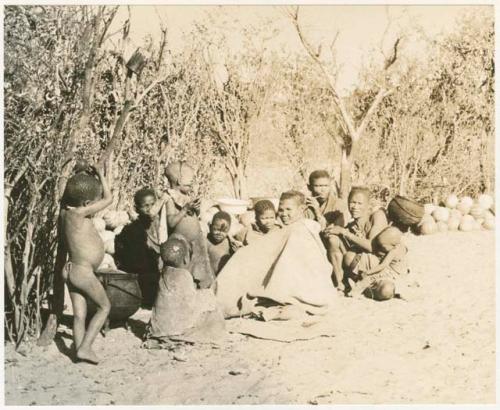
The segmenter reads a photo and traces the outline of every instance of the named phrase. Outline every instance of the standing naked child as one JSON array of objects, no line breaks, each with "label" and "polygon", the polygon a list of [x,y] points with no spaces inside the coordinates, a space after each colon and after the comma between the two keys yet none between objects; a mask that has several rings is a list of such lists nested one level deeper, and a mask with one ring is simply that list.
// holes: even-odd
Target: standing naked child
[{"label": "standing naked child", "polygon": [[372,252],[372,241],[388,224],[387,218],[384,211],[380,209],[370,214],[370,203],[371,193],[367,188],[359,187],[353,187],[348,198],[348,207],[353,219],[345,228],[333,225],[328,226],[324,231],[324,235],[327,241],[329,250],[333,256],[331,260],[337,288],[342,291],[347,292],[349,287],[347,279],[344,275],[343,266],[344,255],[349,251],[359,254],[359,262],[362,267],[367,266],[371,259],[373,263],[378,263],[378,259]]},{"label": "standing naked child", "polygon": [[365,266],[359,266],[360,254],[356,254],[352,252],[347,252],[344,258],[345,264],[348,268],[350,278],[357,282],[352,292],[353,297],[363,292],[367,297],[380,301],[391,299],[395,294],[395,282],[397,283],[399,279],[406,277],[409,272],[407,261],[407,248],[402,242],[403,234],[399,229],[393,226],[389,226],[377,235],[372,242],[372,247],[375,254],[380,258],[380,262],[374,260],[374,258],[368,259]]},{"label": "standing naked child", "polygon": [[213,272],[217,275],[224,266],[235,251],[243,245],[240,241],[230,238],[228,234],[231,226],[231,218],[229,214],[223,211],[219,211],[214,215],[210,226],[210,230],[207,236],[208,254]]},{"label": "standing naked child", "polygon": [[[102,285],[93,272],[98,268],[104,257],[104,245],[91,220],[92,215],[112,204],[112,196],[106,181],[101,172],[92,167],[91,170],[94,175],[87,173],[79,173],[69,179],[63,197],[63,202],[60,217],[61,230],[65,249],[69,254],[69,259],[63,270],[63,277],[68,286],[70,294],[74,313],[73,332],[74,344],[77,359],[95,364],[100,361],[92,349],[92,345],[98,333],[105,322],[110,310],[110,302]],[[97,311],[90,321],[89,326],[85,329],[87,307],[86,296],[90,298],[97,306]]]}]

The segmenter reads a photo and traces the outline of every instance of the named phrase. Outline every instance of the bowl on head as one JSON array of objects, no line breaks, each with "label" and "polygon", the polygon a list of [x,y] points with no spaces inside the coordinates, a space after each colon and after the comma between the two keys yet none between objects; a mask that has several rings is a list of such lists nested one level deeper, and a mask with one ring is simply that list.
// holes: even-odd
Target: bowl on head
[{"label": "bowl on head", "polygon": [[221,198],[217,200],[218,205],[221,210],[233,215],[238,215],[242,214],[246,212],[249,206],[249,201],[245,200],[230,198]]}]

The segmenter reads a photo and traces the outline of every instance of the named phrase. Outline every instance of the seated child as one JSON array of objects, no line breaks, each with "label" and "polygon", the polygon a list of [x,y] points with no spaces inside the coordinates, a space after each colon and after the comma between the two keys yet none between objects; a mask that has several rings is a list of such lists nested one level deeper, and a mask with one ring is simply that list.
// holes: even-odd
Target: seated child
[{"label": "seated child", "polygon": [[276,211],[272,202],[268,200],[260,200],[254,205],[255,219],[255,223],[252,223],[249,228],[244,229],[235,235],[236,240],[241,242],[245,246],[269,233],[276,229],[280,229],[281,227],[276,220]]},{"label": "seated child", "polygon": [[335,286],[340,290],[347,291],[346,286],[348,283],[344,280],[343,261],[344,255],[349,251],[360,254],[360,262],[363,266],[368,258],[377,258],[372,253],[372,239],[382,231],[388,224],[387,218],[384,211],[380,209],[370,214],[370,205],[371,193],[367,188],[359,187],[353,187],[348,198],[348,207],[353,219],[345,228],[333,225],[329,225],[323,232],[327,245],[327,251],[330,256],[329,258],[333,266],[333,277]]},{"label": "seated child", "polygon": [[224,320],[221,312],[217,307],[214,292],[210,289],[197,290],[192,276],[188,269],[190,261],[190,243],[181,235],[173,233],[161,247],[161,255],[165,266],[161,274],[158,293],[152,312],[151,320],[148,332],[148,337],[159,339],[173,337],[182,335],[190,340],[208,341],[222,335],[224,328]]},{"label": "seated child", "polygon": [[150,308],[153,304],[156,293],[160,271],[162,266],[162,262],[160,258],[160,249],[161,241],[159,237],[159,212],[164,203],[169,199],[165,196],[158,198],[153,189],[143,188],[134,194],[134,201],[135,209],[138,214],[138,218],[134,221],[124,227],[120,234],[115,237],[115,257],[118,268],[127,272],[139,274],[139,283],[142,293],[144,306]]},{"label": "seated child", "polygon": [[364,265],[360,265],[361,254],[356,254],[352,252],[346,252],[344,259],[345,263],[348,268],[350,278],[357,282],[352,294],[356,294],[362,292],[367,296],[376,300],[388,300],[394,296],[395,288],[394,281],[406,276],[409,271],[406,258],[408,250],[402,242],[403,234],[399,229],[393,226],[389,226],[377,235],[372,242],[373,252],[381,259],[368,258]]},{"label": "seated child", "polygon": [[324,170],[317,170],[310,173],[308,188],[311,193],[311,197],[306,198],[307,209],[305,214],[307,218],[313,219],[320,223],[322,229],[331,224],[340,226],[344,226],[347,221],[349,216],[345,205],[343,201],[335,196],[332,190],[332,181],[328,172]]},{"label": "seated child", "polygon": [[[65,249],[69,254],[69,259],[64,268],[62,274],[69,290],[74,313],[73,330],[74,345],[77,359],[95,364],[100,361],[92,349],[92,345],[98,333],[104,324],[109,314],[111,305],[104,288],[94,273],[104,258],[104,245],[91,219],[94,214],[110,205],[112,201],[112,196],[105,179],[98,169],[91,167],[92,172],[96,175],[81,172],[75,175],[68,180],[64,193],[59,221]],[[97,311],[90,321],[88,327],[85,328],[87,305],[86,297],[93,301],[97,307]]]},{"label": "seated child", "polygon": [[228,235],[231,225],[231,218],[229,214],[223,211],[218,211],[213,217],[207,237],[208,252],[209,258],[213,272],[217,275],[227,262],[231,256],[237,249],[243,245],[240,241],[232,238]]},{"label": "seated child", "polygon": [[191,167],[183,162],[175,162],[166,167],[166,175],[171,188],[166,191],[170,199],[165,203],[169,233],[181,233],[190,243],[193,252],[190,264],[190,270],[199,288],[207,288],[213,285],[215,280],[214,273],[211,268],[210,262],[207,251],[205,239],[198,217],[200,210],[200,198],[192,199],[193,187],[195,172]]}]

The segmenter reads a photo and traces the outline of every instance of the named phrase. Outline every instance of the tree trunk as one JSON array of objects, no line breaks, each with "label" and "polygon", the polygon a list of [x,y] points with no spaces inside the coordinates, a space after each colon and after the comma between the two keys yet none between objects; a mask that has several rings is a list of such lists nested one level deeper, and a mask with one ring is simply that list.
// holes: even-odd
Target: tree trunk
[{"label": "tree trunk", "polygon": [[352,157],[352,150],[348,155],[346,148],[342,146],[341,155],[340,183],[340,198],[346,201],[348,197],[351,187],[351,182],[352,178],[351,174],[353,158]]}]

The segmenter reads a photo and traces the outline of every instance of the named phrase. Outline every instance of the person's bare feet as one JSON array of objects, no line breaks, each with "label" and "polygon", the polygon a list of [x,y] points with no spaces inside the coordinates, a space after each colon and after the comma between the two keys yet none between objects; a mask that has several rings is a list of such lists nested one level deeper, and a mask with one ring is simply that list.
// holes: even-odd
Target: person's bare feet
[{"label": "person's bare feet", "polygon": [[91,350],[93,349],[85,349],[79,348],[76,354],[77,360],[80,361],[84,361],[92,364],[96,364],[96,366],[99,362],[99,359],[96,354]]}]

